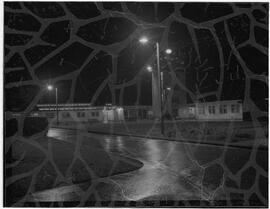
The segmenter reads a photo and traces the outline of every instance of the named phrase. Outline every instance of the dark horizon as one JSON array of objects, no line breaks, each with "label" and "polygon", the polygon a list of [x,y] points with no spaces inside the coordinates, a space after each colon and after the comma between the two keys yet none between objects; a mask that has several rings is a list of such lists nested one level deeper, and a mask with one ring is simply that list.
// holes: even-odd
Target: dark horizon
[{"label": "dark horizon", "polygon": [[[173,49],[173,53],[161,61],[161,67],[167,75],[165,84],[175,90],[172,96],[175,100],[180,96],[189,103],[193,102],[196,95],[202,100],[209,101],[238,99],[245,100],[245,87],[247,71],[255,74],[254,78],[258,75],[268,75],[268,61],[263,49],[268,46],[267,36],[260,37],[267,32],[262,26],[267,20],[256,8],[267,4],[203,3],[155,3],[158,7],[156,17],[151,3],[126,3],[127,7],[131,13],[137,11],[136,18],[125,14],[121,8],[120,3],[109,2],[105,3],[67,3],[65,13],[60,3],[48,2],[35,3],[31,2],[25,3],[22,9],[19,3],[13,2],[5,2],[5,55],[5,69],[21,68],[21,70],[11,71],[5,74],[5,85],[16,81],[25,82],[33,79],[29,70],[44,84],[54,82],[62,93],[58,95],[61,102],[90,102],[96,91],[104,81],[103,89],[95,102],[98,105],[109,103],[128,105],[151,105],[151,76],[146,74],[145,65],[156,67],[154,43],[142,47],[138,42],[139,37],[146,34],[153,42],[161,40],[161,51],[168,47]],[[267,110],[267,88],[261,80],[252,80],[250,97],[260,109]],[[174,71],[176,76],[187,88],[190,93],[178,86],[173,87],[171,71]],[[248,42],[251,19],[252,15],[254,19],[254,37],[259,43]],[[231,44],[232,40],[239,49],[241,61],[232,52]],[[174,6],[181,7],[179,17],[171,14]],[[9,91],[13,95],[20,90],[16,87],[6,90],[6,94],[9,98]],[[52,97],[45,93],[41,100],[45,102],[52,102]],[[105,12],[111,12],[112,16],[100,15],[99,9],[103,6]],[[72,83],[76,83],[72,98],[69,97]],[[19,30],[25,30],[24,34],[13,34],[12,29]],[[51,22],[38,33],[45,20]],[[233,16],[233,11],[243,11],[243,14]],[[20,46],[20,51],[14,53],[9,49],[14,49]],[[39,38],[31,40],[34,34],[40,34]],[[168,39],[165,39],[164,30],[168,30]],[[23,12],[12,13],[13,8],[17,9]],[[224,15],[230,15],[229,19],[220,19]],[[206,21],[210,22],[200,28],[200,24]],[[241,65],[242,60],[246,62],[246,66]],[[62,75],[68,76],[64,79],[59,79]],[[34,96],[38,90],[33,90],[32,95]],[[23,90],[28,86],[23,86],[19,89]],[[125,91],[120,95],[120,88]],[[73,19],[65,18],[74,15]],[[211,23],[210,19],[214,19],[214,24]],[[51,58],[50,53],[56,54]],[[7,103],[8,110],[11,104]],[[56,23],[53,18],[58,18]],[[91,20],[97,18],[96,22]],[[76,75],[76,80],[72,75]],[[262,90],[257,92],[258,88]],[[112,75],[109,80],[105,81]]]}]

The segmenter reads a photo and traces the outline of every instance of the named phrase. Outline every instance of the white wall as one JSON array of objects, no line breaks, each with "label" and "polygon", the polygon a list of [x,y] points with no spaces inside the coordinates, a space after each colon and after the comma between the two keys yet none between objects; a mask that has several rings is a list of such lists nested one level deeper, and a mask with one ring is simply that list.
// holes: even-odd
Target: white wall
[{"label": "white wall", "polygon": [[195,108],[193,107],[189,107],[185,106],[187,107],[182,107],[178,109],[178,117],[181,118],[185,119],[190,118],[195,118]]},{"label": "white wall", "polygon": [[[200,120],[242,120],[243,118],[242,104],[235,102],[220,102],[218,103],[204,103],[196,104],[196,118]],[[235,113],[232,113],[231,110],[231,105],[234,104],[239,104],[239,112]],[[227,107],[227,113],[222,114],[221,112],[220,114],[220,105],[226,105]],[[209,106],[215,106],[215,114],[213,114],[209,113]],[[199,107],[200,105],[204,107],[205,111],[204,114],[199,114]]]},{"label": "white wall", "polygon": [[[197,103],[196,102],[195,107],[180,107],[178,110],[178,117],[181,118],[186,119],[191,118],[189,119],[195,118],[199,120],[243,120],[243,111],[242,104],[235,100],[236,101],[221,101],[217,102]],[[239,106],[239,112],[237,113],[232,113],[231,110],[231,105],[233,104],[238,104]],[[220,105],[226,105],[227,107],[227,113],[222,114],[221,112],[220,114]],[[213,114],[209,113],[209,106],[215,106],[215,114]],[[200,106],[204,108],[204,114],[199,114],[199,110]]]},{"label": "white wall", "polygon": [[[75,110],[71,111],[59,111],[59,121],[62,122],[77,122],[75,121],[82,122],[86,122],[95,120],[97,121],[101,121],[103,119],[103,115],[101,110]],[[76,114],[79,113],[77,112],[84,113],[84,117],[80,117]],[[92,112],[97,112],[99,113],[98,116],[92,116]],[[69,113],[70,116],[68,117],[66,117],[63,115],[67,113]]]},{"label": "white wall", "polygon": [[124,120],[124,112],[123,108],[117,108],[115,109],[103,109],[102,112],[103,116],[103,120],[105,123],[109,121],[120,121]]}]

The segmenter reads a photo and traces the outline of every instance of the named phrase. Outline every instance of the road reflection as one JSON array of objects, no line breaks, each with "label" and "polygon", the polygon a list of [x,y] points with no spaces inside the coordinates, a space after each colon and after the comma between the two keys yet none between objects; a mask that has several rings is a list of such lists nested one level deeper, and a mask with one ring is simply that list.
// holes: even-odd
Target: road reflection
[{"label": "road reflection", "polygon": [[117,137],[114,139],[107,137],[105,137],[102,143],[105,150],[105,151],[110,152],[115,152],[119,154],[122,153],[124,153],[124,146],[122,137]]},{"label": "road reflection", "polygon": [[[176,200],[194,198],[198,192],[197,188],[192,188],[185,180],[185,174],[183,171],[187,170],[192,164],[187,155],[183,144],[177,142],[161,140],[155,140],[142,138],[115,136],[101,135],[62,129],[49,129],[48,136],[59,140],[76,142],[76,140],[83,138],[83,146],[88,146],[95,149],[104,149],[107,153],[111,153],[121,155],[125,157],[132,158],[141,161],[144,165],[139,169],[126,173],[112,176],[105,178],[111,183],[107,183],[105,187],[101,189],[95,188],[104,196],[103,201],[109,200],[112,201],[121,200],[136,201],[148,198],[164,196],[169,195],[172,200]],[[83,187],[83,183],[82,185],[72,185],[64,189],[58,188],[51,190],[57,193],[57,195],[50,195],[49,190],[44,193],[38,193],[47,196],[47,198],[43,196],[48,202],[51,197],[55,201],[60,198],[63,201],[76,198],[74,192],[78,193],[78,187]],[[200,197],[195,198],[199,199]]]},{"label": "road reflection", "polygon": [[117,182],[117,185],[121,187],[123,195],[126,199],[136,201],[154,196],[166,195],[175,196],[176,199],[182,195],[189,196],[194,196],[194,191],[185,189],[186,184],[183,180],[184,176],[180,172],[188,168],[191,163],[185,154],[183,147],[174,142],[170,142],[159,140],[155,140],[139,138],[134,138],[130,139],[118,136],[119,137],[107,137],[103,139],[99,138],[100,142],[104,144],[105,150],[109,152],[117,152],[125,155],[129,157],[134,157],[144,163],[144,166],[138,170],[116,176],[112,176],[111,178],[113,182]]},{"label": "road reflection", "polygon": [[[54,189],[43,191],[34,195],[36,201],[81,201],[82,197],[89,196],[90,194],[85,193],[90,183],[94,191],[101,195],[99,201],[119,201],[163,200],[169,198],[169,200],[195,200],[206,199],[209,192],[205,186],[202,192],[201,177],[194,174],[204,174],[199,165],[207,163],[219,158],[222,154],[225,148],[218,146],[210,146],[206,144],[195,145],[172,141],[147,139],[136,137],[127,137],[102,135],[59,129],[50,129],[48,136],[53,137],[59,140],[76,142],[79,139],[83,141],[83,146],[88,146],[92,149],[102,149],[115,156],[116,154],[141,161],[143,165],[140,169],[129,172],[111,176],[101,179],[92,180],[91,182],[79,184],[72,184],[63,188],[60,186]],[[234,159],[248,159],[250,150],[235,148],[226,149],[228,161],[233,169],[239,169],[239,163]],[[219,180],[216,172],[213,172],[209,178],[212,182]],[[264,157],[261,159],[267,159],[267,151],[259,153]],[[102,181],[102,186],[94,186],[99,184]],[[189,180],[191,175],[192,181]]]}]

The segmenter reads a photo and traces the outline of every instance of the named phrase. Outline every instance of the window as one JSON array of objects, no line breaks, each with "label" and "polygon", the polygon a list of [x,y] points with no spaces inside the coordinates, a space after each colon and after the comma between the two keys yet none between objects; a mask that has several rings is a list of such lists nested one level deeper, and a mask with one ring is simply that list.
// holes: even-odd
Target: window
[{"label": "window", "polygon": [[226,114],[227,112],[227,105],[220,105],[220,114]]},{"label": "window", "polygon": [[238,104],[236,104],[236,112],[239,113],[240,111],[240,105]]},{"label": "window", "polygon": [[91,113],[92,117],[98,117],[99,116],[99,112],[93,112]]},{"label": "window", "polygon": [[234,113],[236,112],[236,108],[235,104],[232,104],[231,107],[231,112]]},{"label": "window", "polygon": [[215,106],[211,105],[212,106],[208,106],[209,115],[210,114],[215,114]]},{"label": "window", "polygon": [[238,104],[232,104],[231,107],[231,113],[239,113],[240,111],[240,105]]},{"label": "window", "polygon": [[63,112],[62,116],[64,117],[62,118],[69,118],[70,116],[69,112]]},{"label": "window", "polygon": [[204,106],[200,106],[199,109],[199,114],[205,114],[205,111]]},{"label": "window", "polygon": [[85,112],[77,112],[77,117],[85,117]]}]

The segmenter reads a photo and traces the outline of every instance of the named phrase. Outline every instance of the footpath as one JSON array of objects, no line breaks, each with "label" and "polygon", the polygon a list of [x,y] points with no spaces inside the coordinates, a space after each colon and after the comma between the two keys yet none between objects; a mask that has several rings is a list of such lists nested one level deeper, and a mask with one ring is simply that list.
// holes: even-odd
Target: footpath
[{"label": "footpath", "polygon": [[249,148],[268,149],[268,127],[267,123],[263,123],[256,127],[254,127],[252,121],[228,121],[224,122],[212,121],[165,121],[164,126],[164,133],[162,136],[161,132],[160,123],[156,121],[146,120],[141,120],[139,121],[128,121],[120,122],[102,123],[98,122],[92,123],[78,123],[61,124],[57,126],[53,125],[51,127],[86,130],[91,133],[107,135],[114,135],[132,137],[148,138],[160,140],[166,140],[197,144],[208,144],[212,145]]}]

